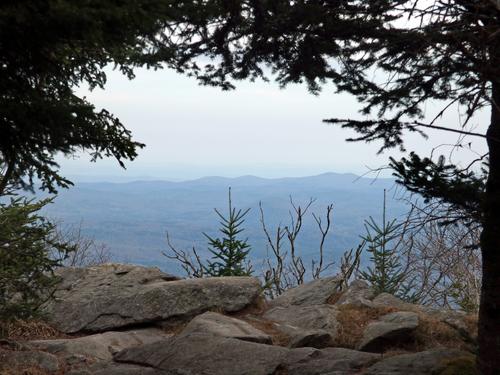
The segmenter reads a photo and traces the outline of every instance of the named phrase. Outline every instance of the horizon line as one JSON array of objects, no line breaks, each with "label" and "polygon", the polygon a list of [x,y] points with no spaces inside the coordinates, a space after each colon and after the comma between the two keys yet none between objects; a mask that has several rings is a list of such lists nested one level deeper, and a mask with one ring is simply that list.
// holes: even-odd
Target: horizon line
[{"label": "horizon line", "polygon": [[348,172],[331,172],[333,171],[316,174],[297,176],[269,177],[264,177],[253,174],[246,174],[235,176],[213,175],[208,175],[199,177],[187,178],[164,177],[150,176],[129,176],[131,177],[115,175],[89,175],[71,174],[67,177],[76,184],[79,183],[98,183],[121,184],[145,182],[185,183],[194,182],[211,179],[234,180],[250,178],[268,181],[285,180],[293,180],[314,178],[331,175],[342,176],[353,176],[353,182],[360,179],[365,180],[370,179],[374,181],[379,180],[394,180],[394,177],[380,177],[382,176],[367,177],[368,174],[359,175],[359,174]]}]

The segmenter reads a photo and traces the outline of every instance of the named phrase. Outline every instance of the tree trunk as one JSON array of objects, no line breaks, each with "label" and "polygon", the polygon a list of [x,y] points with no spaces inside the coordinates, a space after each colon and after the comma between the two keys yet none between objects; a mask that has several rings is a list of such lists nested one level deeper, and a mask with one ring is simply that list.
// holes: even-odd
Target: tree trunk
[{"label": "tree trunk", "polygon": [[479,347],[478,366],[482,375],[500,374],[500,82],[493,82],[492,95],[493,100],[491,122],[487,133],[488,137],[489,157],[489,174],[487,182],[484,206],[484,214],[483,231],[481,237],[482,260],[483,266],[482,285],[479,318]]}]

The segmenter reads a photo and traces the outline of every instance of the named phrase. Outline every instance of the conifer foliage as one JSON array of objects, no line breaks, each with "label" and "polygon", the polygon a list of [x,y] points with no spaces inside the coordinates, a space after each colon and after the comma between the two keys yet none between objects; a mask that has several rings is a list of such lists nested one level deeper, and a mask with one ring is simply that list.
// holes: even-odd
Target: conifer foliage
[{"label": "conifer foliage", "polygon": [[57,235],[55,225],[41,216],[39,212],[50,200],[35,202],[20,198],[13,198],[9,204],[0,204],[0,320],[21,319],[29,318],[37,314],[40,306],[50,295],[58,280],[53,273],[56,267],[61,266],[65,258],[74,248],[70,245],[60,240]]},{"label": "conifer foliage", "polygon": [[228,212],[227,217],[217,209],[214,210],[220,219],[221,226],[219,230],[222,235],[222,238],[215,238],[203,233],[209,242],[209,250],[212,255],[212,261],[208,260],[207,273],[211,276],[219,277],[224,276],[248,276],[252,274],[251,266],[247,261],[247,257],[251,248],[246,239],[239,238],[239,235],[245,230],[242,226],[250,209],[243,210],[237,209],[232,205],[231,188],[229,188],[228,199]]},{"label": "conifer foliage", "polygon": [[400,229],[401,225],[394,219],[389,221],[386,217],[386,194],[384,190],[383,212],[381,225],[372,217],[365,221],[365,226],[366,232],[362,239],[370,256],[371,265],[366,270],[360,271],[360,278],[370,283],[376,294],[387,293],[398,296],[403,299],[408,299],[409,289],[410,289],[406,283],[408,276],[400,260],[399,248],[401,235]]},{"label": "conifer foliage", "polygon": [[384,220],[381,227],[371,216],[365,223],[366,233],[362,238],[367,245],[366,251],[370,253],[370,258],[372,265],[368,266],[366,270],[360,272],[360,277],[370,283],[377,294],[384,293],[389,293],[397,296],[401,281],[405,278],[402,270],[402,266],[398,258],[397,249],[391,246],[395,239],[398,237],[396,220],[388,221]]},{"label": "conifer foliage", "polygon": [[143,144],[133,140],[131,133],[117,117],[104,108],[97,108],[83,96],[76,92],[78,87],[103,89],[107,80],[105,67],[112,66],[132,80],[135,68],[143,66],[159,69],[161,62],[172,65],[172,53],[158,35],[176,13],[173,1],[155,0],[118,1],[111,0],[4,0],[0,6],[0,195],[8,184],[23,188],[31,188],[36,179],[45,190],[54,191],[58,186],[67,187],[72,183],[59,173],[59,166],[54,158],[56,154],[71,155],[78,152],[87,152],[93,160],[109,157],[115,158],[122,167],[126,160],[133,160]]},{"label": "conifer foliage", "polygon": [[248,258],[251,248],[246,239],[241,239],[241,234],[244,230],[243,225],[250,208],[243,210],[233,207],[231,189],[229,187],[228,196],[228,211],[227,215],[221,213],[216,207],[214,210],[220,220],[220,226],[219,231],[222,236],[218,237],[213,237],[205,233],[203,233],[208,240],[208,250],[211,255],[211,259],[203,259],[194,246],[191,251],[186,251],[176,248],[171,242],[167,231],[167,244],[171,253],[163,253],[166,257],[177,262],[189,277],[199,278],[208,277],[239,276],[248,276],[252,275],[252,267]]}]

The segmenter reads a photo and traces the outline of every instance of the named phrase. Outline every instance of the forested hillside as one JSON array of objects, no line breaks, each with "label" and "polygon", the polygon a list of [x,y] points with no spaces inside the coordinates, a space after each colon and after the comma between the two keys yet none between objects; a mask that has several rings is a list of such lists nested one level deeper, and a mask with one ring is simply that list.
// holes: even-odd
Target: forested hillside
[{"label": "forested hillside", "polygon": [[304,225],[298,240],[299,250],[306,260],[318,249],[320,233],[311,213],[324,216],[328,204],[333,203],[333,227],[326,246],[328,259],[338,258],[344,250],[356,246],[360,241],[359,236],[364,232],[363,221],[370,216],[381,217],[383,189],[388,189],[388,208],[391,215],[398,217],[406,212],[405,203],[390,198],[402,196],[391,179],[358,178],[354,175],[329,173],[318,176],[299,178],[266,179],[250,176],[234,178],[209,177],[186,182],[144,181],[125,183],[77,183],[73,189],[62,191],[53,204],[48,207],[47,215],[69,225],[82,225],[83,234],[108,245],[116,260],[149,265],[157,265],[171,272],[178,272],[177,266],[160,253],[167,250],[166,231],[170,233],[172,243],[177,247],[189,250],[194,244],[201,254],[207,255],[206,239],[201,232],[214,235],[219,227],[218,218],[212,209],[226,210],[228,187],[232,187],[234,205],[240,208],[252,208],[244,225],[246,234],[252,247],[251,258],[255,268],[259,269],[262,258],[266,256],[266,243],[260,220],[259,202],[262,202],[266,223],[271,231],[279,224],[288,225],[290,221],[290,196],[297,205],[305,206],[311,198],[316,199],[304,218]]}]

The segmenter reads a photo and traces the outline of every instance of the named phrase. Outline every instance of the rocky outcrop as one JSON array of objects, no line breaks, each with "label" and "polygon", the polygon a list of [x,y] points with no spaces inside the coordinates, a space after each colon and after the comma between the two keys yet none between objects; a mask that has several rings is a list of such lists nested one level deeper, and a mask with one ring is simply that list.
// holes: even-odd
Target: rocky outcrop
[{"label": "rocky outcrop", "polygon": [[[407,303],[387,294],[375,295],[366,282],[356,281],[345,291],[339,292],[339,280],[335,277],[317,280],[290,290],[273,301],[257,303],[261,290],[258,280],[250,277],[182,280],[152,268],[114,264],[84,269],[69,268],[59,271],[63,281],[56,295],[57,299],[46,306],[45,310],[55,326],[68,333],[78,332],[76,336],[57,339],[0,344],[0,374],[3,366],[10,370],[24,362],[45,374],[92,375],[339,375],[365,374],[410,375],[452,373],[446,366],[450,363],[473,363],[473,355],[465,351],[473,340],[465,314],[448,310],[435,309]],[[457,340],[454,344],[464,350],[442,348],[450,339]],[[432,340],[427,347],[423,341],[427,329]],[[347,341],[344,336],[351,333],[352,337]],[[439,335],[447,334],[441,343]]]},{"label": "rocky outcrop", "polygon": [[114,362],[108,362],[104,363],[97,363],[92,365],[85,368],[81,368],[77,369],[69,370],[66,375],[178,375],[168,371],[158,370],[153,368],[140,366],[136,365],[122,364]]},{"label": "rocky outcrop", "polygon": [[312,352],[307,360],[286,364],[286,374],[291,375],[340,375],[344,375],[356,373],[360,370],[380,360],[380,356],[375,354],[361,352],[353,350],[341,348],[330,348]]},{"label": "rocky outcrop", "polygon": [[232,339],[196,334],[197,335],[184,336],[134,349],[126,350],[116,355],[115,360],[119,362],[139,364],[176,374],[232,375],[236,374],[247,375],[292,374],[300,375],[341,374],[348,374],[378,360],[379,356],[372,354],[337,348],[320,350],[309,348],[289,349],[273,346],[255,344]]},{"label": "rocky outcrop", "polygon": [[[455,358],[460,358],[467,354],[455,349],[434,349],[426,351],[415,353],[399,355],[384,359],[365,370],[364,375],[423,375],[436,374],[439,369],[445,370],[446,361]],[[443,372],[450,374],[462,375],[461,373],[449,372]]]},{"label": "rocky outcrop", "polygon": [[287,346],[291,348],[309,347],[316,348],[325,348],[333,345],[334,336],[326,330],[301,328],[287,324],[273,323],[275,328],[279,333],[287,338]]},{"label": "rocky outcrop", "polygon": [[322,304],[324,305],[306,306],[292,305],[285,307],[275,307],[266,312],[263,316],[263,318],[279,324],[275,325],[276,329],[289,337],[289,346],[293,348],[310,346],[316,348],[323,348],[333,345],[338,329],[338,323],[336,319],[337,311],[334,306]]},{"label": "rocky outcrop", "polygon": [[374,307],[393,307],[402,310],[407,311],[411,311],[415,310],[416,305],[411,304],[403,301],[395,296],[388,293],[381,293],[371,300]]},{"label": "rocky outcrop", "polygon": [[403,311],[410,311],[427,316],[433,319],[444,323],[456,330],[466,341],[475,342],[477,338],[477,333],[475,330],[471,330],[469,324],[467,324],[467,314],[462,311],[424,306],[405,302],[398,298],[388,293],[381,293],[373,299],[373,307],[377,308],[382,307],[387,307]]},{"label": "rocky outcrop", "polygon": [[118,362],[136,364],[181,374],[228,375],[264,375],[273,374],[277,368],[284,360],[290,350],[280,347],[260,344],[224,337],[196,333],[196,334],[183,335],[135,348],[125,350],[115,355],[114,359]]},{"label": "rocky outcrop", "polygon": [[373,307],[373,303],[372,301],[375,296],[375,294],[366,281],[360,280],[354,280],[345,292],[341,294],[335,303],[336,306],[347,305],[357,306],[364,307]]},{"label": "rocky outcrop", "polygon": [[315,305],[327,304],[332,296],[339,292],[341,282],[338,277],[330,277],[319,279],[313,281],[288,290],[280,296],[269,302],[269,307],[286,307],[292,305],[310,306]]},{"label": "rocky outcrop", "polygon": [[64,333],[87,332],[98,332],[136,325],[158,322],[167,323],[173,320],[185,320],[209,310],[219,310],[225,312],[236,312],[252,304],[260,295],[260,283],[258,279],[249,277],[193,279],[179,280],[158,270],[137,266],[116,265],[112,264],[84,269],[63,269],[60,273],[63,283],[55,295],[55,299],[46,305],[45,311],[55,325]]},{"label": "rocky outcrop", "polygon": [[112,359],[112,355],[124,349],[151,343],[172,336],[157,328],[145,328],[147,329],[133,330],[122,332],[108,332],[70,339],[42,340],[31,341],[27,344],[34,349],[41,350],[67,358],[77,355],[83,356],[82,360],[99,361],[108,361]]},{"label": "rocky outcrop", "polygon": [[196,333],[211,334],[222,337],[239,339],[240,340],[264,344],[272,344],[272,340],[271,336],[255,328],[248,323],[244,321],[212,312],[207,312],[194,318],[182,331],[181,335],[188,335]]},{"label": "rocky outcrop", "polygon": [[0,374],[28,374],[33,372],[26,372],[29,371],[38,371],[38,373],[47,374],[59,374],[62,369],[62,366],[57,357],[49,353],[35,350],[9,351],[0,351]]},{"label": "rocky outcrop", "polygon": [[398,346],[412,340],[412,333],[418,326],[419,322],[417,314],[413,312],[394,312],[380,317],[378,321],[373,322],[368,325],[364,331],[362,339],[358,346],[358,350],[373,352],[383,352],[388,348]]},{"label": "rocky outcrop", "polygon": [[334,306],[322,304],[324,305],[308,306],[300,306],[276,307],[267,311],[263,316],[266,319],[281,323],[287,324],[302,328],[311,329],[321,329],[330,331],[334,336],[338,328],[338,323],[336,319],[337,310]]}]

